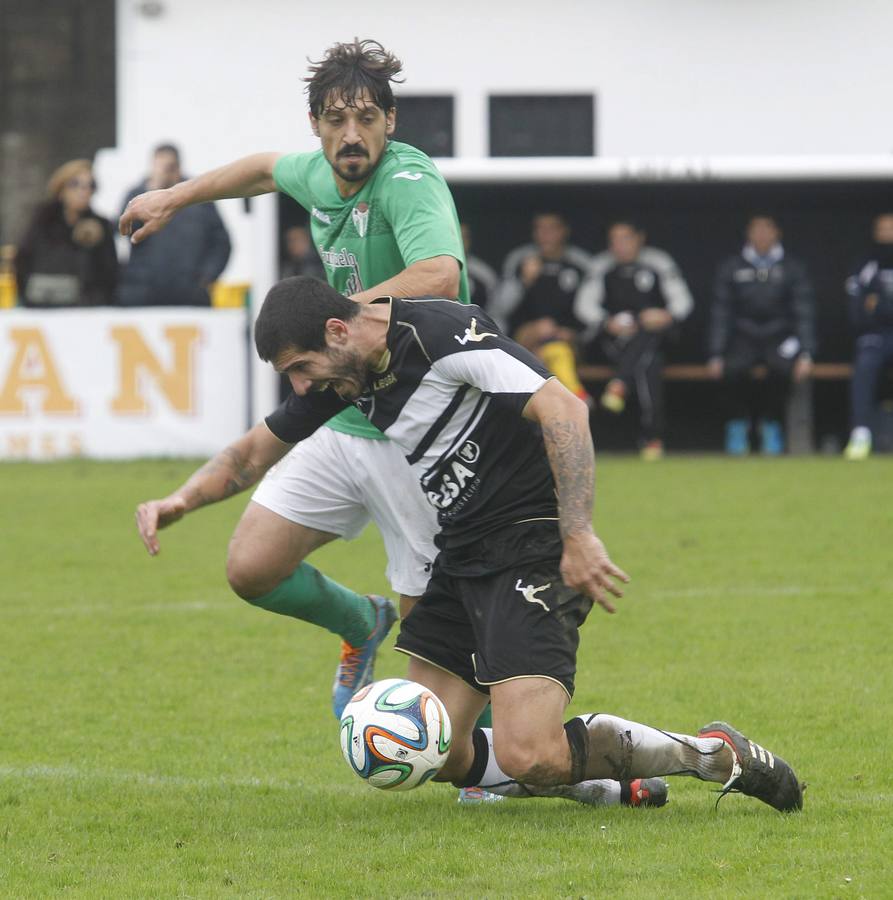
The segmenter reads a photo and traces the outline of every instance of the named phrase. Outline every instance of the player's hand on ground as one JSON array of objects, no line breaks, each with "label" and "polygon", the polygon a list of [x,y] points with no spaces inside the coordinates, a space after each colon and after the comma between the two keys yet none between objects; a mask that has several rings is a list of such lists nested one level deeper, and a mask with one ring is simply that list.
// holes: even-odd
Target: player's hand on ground
[{"label": "player's hand on ground", "polygon": [[565,536],[564,547],[560,568],[565,584],[588,595],[609,613],[615,612],[615,608],[610,600],[609,594],[618,597],[623,596],[623,590],[617,582],[628,583],[631,578],[611,561],[604,545],[598,537],[591,533]]},{"label": "player's hand on ground", "polygon": [[175,496],[159,500],[153,500],[142,503],[137,507],[136,516],[137,527],[141,538],[150,555],[156,555],[160,549],[157,531],[181,519],[186,512],[186,501],[181,497]]},{"label": "player's hand on ground", "polygon": [[[138,244],[147,237],[163,228],[170,220],[176,211],[169,189],[161,189],[140,194],[128,203],[119,221],[119,231],[122,236],[130,236],[131,243]],[[134,231],[136,225],[140,226]]]}]

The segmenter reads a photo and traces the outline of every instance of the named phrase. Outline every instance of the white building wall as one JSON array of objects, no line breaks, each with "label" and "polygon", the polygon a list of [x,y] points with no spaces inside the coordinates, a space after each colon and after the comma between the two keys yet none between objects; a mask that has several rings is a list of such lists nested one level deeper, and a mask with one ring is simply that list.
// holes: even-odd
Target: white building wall
[{"label": "white building wall", "polygon": [[[198,172],[259,149],[308,150],[317,146],[307,125],[302,80],[309,57],[318,58],[330,44],[356,36],[377,38],[403,58],[407,78],[404,93],[452,92],[457,96],[457,153],[463,157],[486,156],[486,98],[489,92],[592,91],[598,96],[597,151],[603,157],[641,156],[888,153],[893,147],[893,117],[889,116],[888,37],[893,31],[893,4],[887,0],[698,0],[552,0],[535,6],[502,0],[457,0],[436,4],[391,0],[386,4],[345,2],[329,5],[297,0],[256,0],[246,3],[211,0],[159,0],[160,15],[145,15],[153,3],[118,0],[118,146],[99,155],[100,210],[116,212],[125,189],[145,172],[150,147],[165,139],[181,145],[186,171]],[[234,236],[235,253],[224,277],[251,280],[257,273],[250,222],[238,201],[228,201],[222,210]]]}]

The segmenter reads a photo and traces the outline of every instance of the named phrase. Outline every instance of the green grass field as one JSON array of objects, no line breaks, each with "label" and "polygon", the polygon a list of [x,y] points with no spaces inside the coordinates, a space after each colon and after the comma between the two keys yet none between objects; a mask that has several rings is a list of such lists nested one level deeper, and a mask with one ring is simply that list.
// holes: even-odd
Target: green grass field
[{"label": "green grass field", "polygon": [[[674,778],[669,806],[660,810],[596,809],[556,800],[530,800],[461,808],[451,787],[433,784],[401,796],[375,791],[355,778],[342,760],[328,698],[338,639],[304,625],[248,606],[229,592],[222,573],[228,538],[245,502],[242,497],[195,514],[163,534],[162,555],[150,560],[137,539],[131,512],[139,500],[169,492],[195,465],[187,462],[8,464],[0,466],[0,889],[2,897],[652,897],[892,897],[893,776],[891,770],[893,543],[893,459],[851,466],[835,459],[729,461],[716,458],[671,459],[654,467],[620,457],[600,462],[596,523],[615,560],[634,577],[615,617],[595,609],[583,630],[574,712],[603,711],[686,732],[723,717],[790,761],[809,785],[802,815],[783,816],[755,800],[731,795],[715,811],[710,785]],[[370,529],[357,542],[326,547],[314,560],[327,573],[362,591],[386,591],[380,538]],[[384,651],[377,674],[403,675],[403,657]]]}]

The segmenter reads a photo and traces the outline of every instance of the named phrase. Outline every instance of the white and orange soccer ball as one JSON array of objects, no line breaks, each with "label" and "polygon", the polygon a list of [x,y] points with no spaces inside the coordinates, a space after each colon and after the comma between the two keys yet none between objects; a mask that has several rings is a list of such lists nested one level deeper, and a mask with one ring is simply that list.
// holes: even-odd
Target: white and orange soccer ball
[{"label": "white and orange soccer ball", "polygon": [[385,679],[367,685],[355,694],[342,713],[340,732],[341,748],[347,763],[358,776],[376,788],[400,791],[413,789],[436,775],[446,761],[451,746],[451,725],[446,709],[433,692],[419,684],[405,679]]}]

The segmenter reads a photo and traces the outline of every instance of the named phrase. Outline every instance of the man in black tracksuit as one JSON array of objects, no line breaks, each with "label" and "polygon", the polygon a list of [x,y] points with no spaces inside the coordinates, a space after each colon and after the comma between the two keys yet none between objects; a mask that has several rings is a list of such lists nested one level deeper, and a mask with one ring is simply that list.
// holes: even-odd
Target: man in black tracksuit
[{"label": "man in black tracksuit", "polygon": [[542,211],[534,216],[532,224],[532,241],[511,251],[503,263],[503,281],[490,301],[488,312],[516,341],[539,357],[549,369],[570,391],[590,405],[591,399],[578,378],[576,364],[578,338],[583,326],[574,314],[574,300],[579,286],[587,271],[591,257],[581,249],[569,243],[570,227],[562,214]]},{"label": "man in black tracksuit", "polygon": [[[735,456],[748,453],[751,415],[755,406],[760,425],[761,447],[763,454],[778,455],[784,450],[782,422],[792,380],[801,381],[809,377],[816,345],[814,293],[805,265],[787,254],[780,242],[781,232],[773,217],[760,215],[750,218],[747,228],[747,242],[741,252],[725,260],[718,269],[708,339],[709,368],[712,376],[725,380],[730,417],[726,427],[726,450]],[[768,376],[760,383],[750,381],[751,368],[761,364],[768,368]]]},{"label": "man in black tracksuit", "polygon": [[600,402],[609,412],[620,413],[625,408],[627,394],[635,391],[641,412],[642,459],[658,460],[663,454],[663,345],[670,332],[691,313],[694,303],[686,283],[673,259],[663,250],[645,245],[646,235],[641,227],[624,219],[613,222],[608,230],[608,248],[593,259],[585,282],[575,298],[574,312],[578,319],[586,324],[585,341],[597,335],[599,345],[615,367],[615,375],[607,384]]}]

